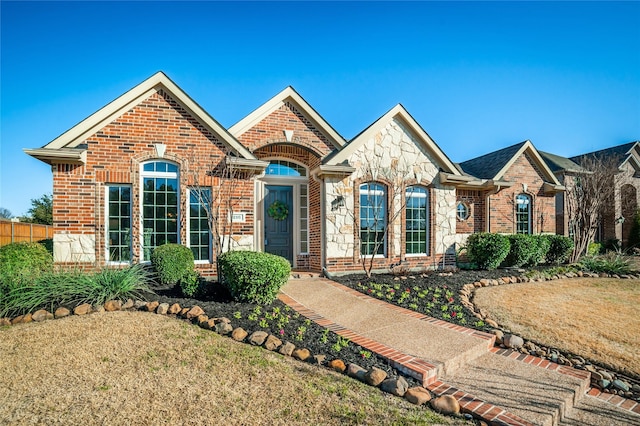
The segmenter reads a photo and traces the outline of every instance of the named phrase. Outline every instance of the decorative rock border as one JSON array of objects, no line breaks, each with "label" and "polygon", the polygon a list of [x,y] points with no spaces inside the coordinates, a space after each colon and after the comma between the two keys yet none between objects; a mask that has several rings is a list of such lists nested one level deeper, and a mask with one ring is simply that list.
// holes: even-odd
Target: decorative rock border
[{"label": "decorative rock border", "polygon": [[[640,381],[617,372],[612,369],[587,360],[582,357],[542,345],[530,340],[526,340],[512,333],[490,318],[489,313],[478,307],[473,303],[473,296],[476,289],[484,287],[518,283],[541,282],[563,279],[580,278],[607,278],[640,280],[640,273],[619,275],[613,274],[600,274],[578,271],[550,276],[542,276],[531,278],[520,276],[510,276],[497,279],[484,279],[464,286],[459,292],[462,305],[472,312],[474,316],[493,328],[492,332],[496,337],[495,344],[497,348],[507,348],[522,354],[518,359],[528,362],[534,357],[544,360],[546,369],[549,362],[583,371],[590,378],[591,388],[587,391],[588,395],[597,396],[622,408],[640,413]],[[512,356],[512,352],[495,350],[498,355]]]},{"label": "decorative rock border", "polygon": [[250,333],[239,327],[234,328],[227,317],[209,318],[200,306],[182,307],[177,303],[172,304],[128,299],[125,303],[119,300],[110,300],[101,305],[81,304],[72,310],[62,307],[57,308],[53,314],[45,309],[13,318],[0,318],[0,326],[9,326],[64,318],[73,315],[79,316],[97,313],[120,311],[142,311],[184,320],[221,335],[230,337],[236,341],[262,347],[267,350],[305,362],[321,366],[346,375],[395,396],[402,397],[412,404],[421,406],[429,403],[432,409],[444,415],[462,416],[468,420],[473,418],[469,413],[461,414],[460,405],[456,399],[448,395],[436,396],[423,387],[415,386],[410,388],[404,376],[388,377],[385,371],[375,367],[366,370],[354,363],[346,364],[340,359],[327,360],[324,354],[312,354],[307,348],[297,347],[291,342],[281,340],[275,336],[261,330]]}]

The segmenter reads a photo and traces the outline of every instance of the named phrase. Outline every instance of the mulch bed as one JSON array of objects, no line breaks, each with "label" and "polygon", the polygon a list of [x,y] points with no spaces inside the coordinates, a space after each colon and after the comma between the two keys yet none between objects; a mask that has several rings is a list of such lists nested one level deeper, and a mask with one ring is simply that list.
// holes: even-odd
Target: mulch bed
[{"label": "mulch bed", "polygon": [[[260,330],[270,333],[284,341],[289,341],[297,347],[307,348],[315,355],[326,355],[326,360],[341,359],[347,364],[354,363],[366,369],[376,366],[391,376],[402,375],[383,358],[351,342],[346,341],[335,334],[300,315],[277,299],[269,306],[235,302],[226,289],[216,281],[207,284],[206,293],[196,298],[184,298],[178,288],[155,289],[159,303],[178,303],[182,307],[191,307],[197,305],[203,309],[209,318],[224,317],[230,319],[233,327],[241,327],[250,333]],[[485,278],[497,278],[505,276],[505,271],[461,271],[453,274],[430,273],[398,277],[391,275],[376,275],[369,279],[362,275],[352,275],[335,278],[338,282],[374,297],[448,321],[483,330],[487,329],[485,325],[473,324],[475,319],[470,313],[461,307],[458,292],[464,285]],[[371,288],[371,284],[378,285],[381,290],[368,292],[365,288]],[[415,380],[405,376],[411,386],[420,384]],[[453,307],[460,308],[455,315],[451,318]],[[402,296],[402,292],[411,293],[410,297]],[[393,294],[397,294],[392,299],[388,296]],[[428,313],[427,306],[432,306]]]}]

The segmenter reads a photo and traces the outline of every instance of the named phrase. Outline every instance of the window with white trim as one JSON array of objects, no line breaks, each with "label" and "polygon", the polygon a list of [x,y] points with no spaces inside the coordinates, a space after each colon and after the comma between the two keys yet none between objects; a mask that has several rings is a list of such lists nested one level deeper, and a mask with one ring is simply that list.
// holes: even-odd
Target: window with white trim
[{"label": "window with white trim", "polygon": [[194,256],[196,262],[211,262],[211,233],[209,227],[209,217],[211,201],[211,188],[189,188],[189,205],[187,222],[188,224],[188,236],[189,246]]},{"label": "window with white trim", "polygon": [[384,185],[374,182],[362,184],[359,189],[360,195],[360,228],[361,254],[367,256],[380,255],[384,256],[386,253],[386,221],[387,217],[386,206],[386,190]]},{"label": "window with white trim", "polygon": [[142,259],[148,262],[153,249],[165,243],[179,243],[179,237],[179,174],[177,165],[164,161],[150,161],[142,165],[141,179],[142,183],[142,223],[143,227],[142,244]]},{"label": "window with white trim", "polygon": [[470,211],[468,205],[465,203],[461,201],[457,203],[456,210],[456,215],[458,220],[463,221],[464,221],[468,219],[470,215]]},{"label": "window with white trim", "polygon": [[516,234],[531,234],[531,197],[525,194],[519,194],[516,198],[515,212],[516,218]]},{"label": "window with white trim", "polygon": [[428,254],[429,230],[429,200],[426,188],[419,186],[412,186],[407,188],[406,193],[406,205],[405,212],[406,218],[405,222],[406,242],[406,254]]},{"label": "window with white trim", "polygon": [[108,262],[126,263],[130,262],[132,258],[131,239],[131,218],[132,214],[131,201],[131,185],[106,185],[106,253]]}]

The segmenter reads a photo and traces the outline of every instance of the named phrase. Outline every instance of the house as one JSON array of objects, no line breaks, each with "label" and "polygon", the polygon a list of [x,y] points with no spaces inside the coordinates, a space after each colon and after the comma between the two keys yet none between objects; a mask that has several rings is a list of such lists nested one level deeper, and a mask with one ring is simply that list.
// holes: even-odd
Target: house
[{"label": "house", "polygon": [[[594,172],[589,169],[598,164],[618,170],[610,176],[610,180],[606,187],[613,191],[604,209],[599,212],[600,219],[595,239],[600,242],[615,241],[621,242],[623,247],[627,247],[632,224],[632,219],[640,204],[640,142],[635,141],[600,150],[566,158],[547,153],[541,153],[547,163],[557,176],[559,180],[571,186],[581,174]],[[569,235],[569,224],[571,217],[567,212],[564,194],[559,194],[556,205],[558,216],[563,218],[557,222],[557,234]]]},{"label": "house", "polygon": [[517,233],[529,234],[556,233],[556,224],[555,197],[565,189],[529,140],[522,142],[457,164],[462,173],[471,179],[458,187],[456,211],[458,242],[463,242],[471,234],[476,232]]},{"label": "house", "polygon": [[28,154],[51,165],[53,174],[54,261],[90,268],[149,261],[151,250],[166,242],[185,244],[193,251],[198,270],[205,275],[215,275],[215,254],[226,249],[250,249],[282,255],[297,269],[335,273],[361,270],[363,259],[379,270],[398,263],[414,269],[451,265],[461,236],[477,231],[538,233],[555,231],[554,196],[562,187],[529,141],[457,165],[453,163],[402,105],[395,106],[348,142],[290,86],[286,88],[230,128],[226,129],[160,71],[90,116],[43,147],[25,150]]}]

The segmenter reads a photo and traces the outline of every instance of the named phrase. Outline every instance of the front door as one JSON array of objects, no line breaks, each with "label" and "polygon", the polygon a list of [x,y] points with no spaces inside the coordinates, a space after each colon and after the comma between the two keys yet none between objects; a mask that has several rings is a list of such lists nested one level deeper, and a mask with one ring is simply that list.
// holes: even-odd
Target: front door
[{"label": "front door", "polygon": [[293,265],[293,186],[271,185],[266,185],[265,190],[266,195],[264,201],[264,251],[270,253],[284,257]]}]

